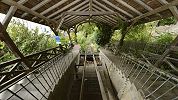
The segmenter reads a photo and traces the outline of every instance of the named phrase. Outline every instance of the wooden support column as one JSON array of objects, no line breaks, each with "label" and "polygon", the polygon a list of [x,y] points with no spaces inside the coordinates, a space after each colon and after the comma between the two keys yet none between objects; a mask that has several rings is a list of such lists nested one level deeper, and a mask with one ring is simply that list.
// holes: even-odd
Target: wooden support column
[{"label": "wooden support column", "polygon": [[25,65],[30,68],[29,64],[28,63],[23,55],[19,50],[13,41],[10,37],[5,29],[2,24],[1,22],[0,25],[0,40],[5,42],[5,43],[17,58],[21,58]]}]

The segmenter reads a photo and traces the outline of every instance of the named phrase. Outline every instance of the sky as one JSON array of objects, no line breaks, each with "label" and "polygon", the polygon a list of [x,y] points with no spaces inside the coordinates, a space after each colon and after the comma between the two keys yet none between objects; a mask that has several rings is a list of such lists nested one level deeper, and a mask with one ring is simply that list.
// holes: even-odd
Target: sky
[{"label": "sky", "polygon": [[[11,19],[15,19],[15,20],[25,24],[29,29],[36,29],[34,28],[38,27],[40,33],[45,32],[45,29],[48,33],[46,34],[52,34],[52,33],[51,29],[47,26],[36,23],[25,20],[18,18],[14,17]],[[2,22],[5,17],[5,14],[0,13],[0,22]]]}]

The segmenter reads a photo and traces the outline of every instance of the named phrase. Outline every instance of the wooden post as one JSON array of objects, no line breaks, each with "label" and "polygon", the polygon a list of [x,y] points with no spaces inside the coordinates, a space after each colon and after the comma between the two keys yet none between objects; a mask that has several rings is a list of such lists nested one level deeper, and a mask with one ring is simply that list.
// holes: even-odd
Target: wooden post
[{"label": "wooden post", "polygon": [[13,41],[10,37],[7,32],[3,26],[1,22],[0,23],[0,40],[5,42],[5,43],[13,53],[16,57],[21,58],[25,65],[30,68],[29,64],[28,63],[23,55],[19,50]]},{"label": "wooden post", "polygon": [[[4,27],[4,29],[6,29],[8,25],[11,20],[17,9],[17,7],[16,6],[12,6],[10,7],[8,12],[3,20],[2,24]],[[18,1],[19,4],[23,4],[27,2],[29,0],[22,0]]]}]

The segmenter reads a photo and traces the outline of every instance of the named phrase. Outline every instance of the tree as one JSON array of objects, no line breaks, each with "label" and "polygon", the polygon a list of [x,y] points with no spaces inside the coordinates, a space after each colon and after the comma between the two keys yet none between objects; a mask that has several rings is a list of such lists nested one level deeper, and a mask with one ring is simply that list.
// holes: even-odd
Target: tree
[{"label": "tree", "polygon": [[[53,37],[54,36],[46,35],[46,33],[39,33],[38,27],[32,30],[28,29],[29,28],[25,26],[25,24],[15,21],[17,20],[12,20],[7,29],[8,32],[10,36],[17,46],[21,52],[25,55],[37,52],[43,50],[47,49],[48,48],[56,47],[57,45]],[[5,46],[6,45],[2,42],[0,42],[1,52],[0,62],[6,61],[15,58],[11,51]]]}]

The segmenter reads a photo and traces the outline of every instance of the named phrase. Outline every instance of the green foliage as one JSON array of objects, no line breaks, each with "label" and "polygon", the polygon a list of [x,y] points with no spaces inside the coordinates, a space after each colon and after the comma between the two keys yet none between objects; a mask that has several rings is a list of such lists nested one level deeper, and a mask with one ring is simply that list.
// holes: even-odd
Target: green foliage
[{"label": "green foliage", "polygon": [[110,26],[106,24],[102,23],[103,24],[99,24],[97,25],[99,29],[98,34],[96,36],[96,43],[101,46],[103,46],[108,43],[109,43],[110,40],[112,36],[113,31],[111,26]]},{"label": "green foliage", "polygon": [[95,46],[93,48],[97,49],[98,48],[96,42],[95,43],[96,39],[96,34],[98,34],[98,30],[97,26],[93,23],[88,24],[90,23],[85,23],[83,24],[80,26],[79,26],[78,30],[79,32],[77,34],[77,38],[79,45],[80,43],[81,49],[82,51],[86,51],[84,50],[88,49],[89,46]]},{"label": "green foliage", "polygon": [[158,26],[162,26],[167,25],[176,24],[177,20],[176,22],[176,18],[172,17],[170,17],[165,19],[159,20],[158,25]]},{"label": "green foliage", "polygon": [[[10,36],[15,43],[19,50],[25,55],[29,54],[43,50],[47,49],[48,48],[56,47],[57,45],[54,38],[51,37],[53,36],[47,35],[45,34],[47,33],[39,33],[39,32],[38,28],[37,28],[33,30],[28,29],[25,25],[21,23],[14,20],[12,20],[7,29],[8,32]],[[0,54],[0,62],[6,61],[11,59],[15,58],[11,51],[8,48],[2,41],[0,44],[1,51]]]},{"label": "green foliage", "polygon": [[78,27],[78,31],[80,31],[84,33],[84,34],[86,38],[88,34],[92,34],[96,29],[95,30],[96,26],[94,23],[85,23],[83,24]]},{"label": "green foliage", "polygon": [[162,33],[160,36],[156,37],[156,38],[155,42],[161,44],[169,44],[173,41],[174,37],[174,35],[170,33],[166,32]]},{"label": "green foliage", "polygon": [[124,21],[120,18],[118,16],[117,23],[118,23],[116,27],[115,28],[115,29],[120,30],[121,30],[121,32],[127,28],[128,24],[128,23]]},{"label": "green foliage", "polygon": [[118,42],[118,41],[121,37],[121,31],[119,30],[115,30],[115,31],[112,36],[110,42],[113,43]]}]

